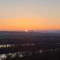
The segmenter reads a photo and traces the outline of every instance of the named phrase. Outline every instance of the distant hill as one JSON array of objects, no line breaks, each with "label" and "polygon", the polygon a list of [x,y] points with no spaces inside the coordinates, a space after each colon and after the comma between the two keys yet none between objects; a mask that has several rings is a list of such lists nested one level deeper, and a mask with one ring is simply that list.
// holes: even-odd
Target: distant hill
[{"label": "distant hill", "polygon": [[51,36],[60,35],[60,31],[30,31],[26,32],[22,31],[18,32],[20,31],[0,31],[0,38],[5,38],[3,37],[10,38],[8,37],[12,38],[10,37],[15,38],[25,37],[29,37],[32,36],[30,37],[35,36],[45,36],[43,35],[47,36]]},{"label": "distant hill", "polygon": [[21,32],[13,31],[0,31],[0,43],[17,43],[26,42],[30,42],[37,41],[35,42],[40,41],[48,41],[51,40],[49,41],[55,40],[53,41],[57,40],[60,40],[60,31],[33,31],[35,32],[31,31],[30,32],[28,31],[29,32],[19,31]]}]

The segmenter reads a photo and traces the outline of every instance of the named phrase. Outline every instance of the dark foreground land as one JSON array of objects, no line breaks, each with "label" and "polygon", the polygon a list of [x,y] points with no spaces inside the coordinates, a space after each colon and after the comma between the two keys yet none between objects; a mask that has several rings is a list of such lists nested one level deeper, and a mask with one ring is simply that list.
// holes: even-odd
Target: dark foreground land
[{"label": "dark foreground land", "polygon": [[59,52],[55,53],[52,52],[48,53],[43,54],[45,53],[37,54],[31,54],[33,55],[25,54],[26,55],[19,53],[9,53],[5,54],[4,52],[4,54],[0,54],[0,60],[60,60],[60,53]]},{"label": "dark foreground land", "polygon": [[0,60],[60,60],[60,33],[56,33],[56,32],[53,33],[49,32],[51,33],[44,32],[46,33],[34,32],[8,32],[4,31],[6,32],[0,32]]}]

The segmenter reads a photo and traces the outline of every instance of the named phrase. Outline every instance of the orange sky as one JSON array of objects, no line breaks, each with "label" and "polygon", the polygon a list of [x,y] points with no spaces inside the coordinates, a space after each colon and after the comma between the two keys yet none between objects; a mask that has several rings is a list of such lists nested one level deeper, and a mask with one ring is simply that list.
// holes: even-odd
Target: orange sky
[{"label": "orange sky", "polygon": [[0,23],[0,30],[14,31],[15,31],[18,30],[16,31],[25,30],[60,30],[60,26],[59,22],[60,24],[60,19],[54,18],[2,18],[4,19],[0,19],[1,20]]},{"label": "orange sky", "polygon": [[11,31],[15,31],[18,30],[16,31],[25,30],[60,30],[60,0],[0,0],[0,31],[6,31],[4,30]]}]

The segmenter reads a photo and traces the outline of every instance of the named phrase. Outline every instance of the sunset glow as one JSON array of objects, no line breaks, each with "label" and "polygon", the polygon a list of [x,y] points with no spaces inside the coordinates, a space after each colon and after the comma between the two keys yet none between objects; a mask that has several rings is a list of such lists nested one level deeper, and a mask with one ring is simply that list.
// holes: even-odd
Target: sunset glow
[{"label": "sunset glow", "polygon": [[51,1],[47,0],[46,1],[44,0],[34,0],[36,1],[32,0],[5,0],[7,1],[3,0],[4,1],[1,0],[0,3],[0,8],[1,6],[0,11],[0,31],[19,31],[24,30],[22,31],[35,30],[60,30],[60,5],[59,7],[60,3],[59,5],[60,0],[54,1],[56,0],[49,0]]},{"label": "sunset glow", "polygon": [[[12,19],[12,18],[9,19],[9,18],[8,19],[1,19],[1,21],[0,22],[1,24],[0,24],[0,30],[7,30],[8,32],[10,30],[12,31],[12,30],[14,31],[17,30],[18,32],[20,30],[28,31],[28,30],[59,30],[60,29],[60,25],[59,25],[60,20],[58,19],[59,21],[58,22],[56,21],[57,19],[52,19],[50,20],[50,19],[47,19],[47,18],[43,19],[43,18],[31,18],[30,19],[28,18],[29,19],[25,18],[23,19],[23,18],[19,18],[20,19],[16,18],[16,19]],[[52,21],[52,20],[54,20]],[[2,23],[3,22],[3,23]],[[51,23],[51,24],[50,24]]]}]

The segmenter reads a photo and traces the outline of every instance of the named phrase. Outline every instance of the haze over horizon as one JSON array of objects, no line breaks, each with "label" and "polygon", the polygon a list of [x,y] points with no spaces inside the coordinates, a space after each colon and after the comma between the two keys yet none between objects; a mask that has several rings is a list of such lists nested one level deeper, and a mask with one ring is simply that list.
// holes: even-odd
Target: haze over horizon
[{"label": "haze over horizon", "polygon": [[36,30],[60,30],[60,0],[0,0],[0,31],[21,31]]}]

